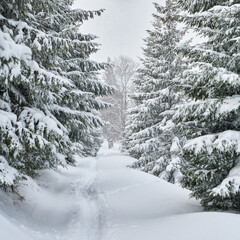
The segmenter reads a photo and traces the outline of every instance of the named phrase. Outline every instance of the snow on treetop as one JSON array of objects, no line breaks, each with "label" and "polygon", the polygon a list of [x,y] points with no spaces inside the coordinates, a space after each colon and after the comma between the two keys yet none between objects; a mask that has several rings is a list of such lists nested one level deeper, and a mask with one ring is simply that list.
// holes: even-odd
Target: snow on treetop
[{"label": "snow on treetop", "polygon": [[0,124],[0,128],[5,128],[10,127],[12,126],[12,122],[15,123],[16,123],[17,119],[17,117],[14,113],[8,112],[1,110],[0,111],[0,120],[1,118]]},{"label": "snow on treetop", "polygon": [[5,17],[0,14],[0,20],[7,19]]},{"label": "snow on treetop", "polygon": [[195,152],[195,154],[197,154],[202,151],[202,149],[206,147],[207,146],[211,145],[216,138],[216,135],[214,134],[210,134],[212,135],[207,135],[195,138],[195,139],[189,141],[185,144],[184,149],[189,150],[194,150]]},{"label": "snow on treetop", "polygon": [[221,184],[216,187],[212,189],[212,194],[216,196],[217,195],[223,196],[226,197],[230,196],[230,190],[231,188],[231,193],[238,193],[240,188],[240,163],[238,163],[238,165],[231,170],[227,178],[224,179]]},{"label": "snow on treetop", "polygon": [[179,152],[180,151],[180,147],[179,140],[177,137],[174,137],[172,141],[172,146],[171,144],[170,152]]},{"label": "snow on treetop", "polygon": [[[59,127],[57,124],[56,120],[46,115],[41,111],[35,108],[25,108],[23,112],[22,112],[20,116],[20,120],[26,121],[30,123],[31,122],[33,126],[32,127],[34,130],[34,126],[37,122],[39,123],[43,123],[46,128],[46,129],[48,132],[52,131],[60,135],[61,136],[63,136],[63,132]],[[29,127],[31,127],[31,124],[29,124]]]},{"label": "snow on treetop", "polygon": [[18,44],[15,43],[11,37],[9,33],[2,32],[0,29],[0,47],[1,49],[0,54],[0,58],[3,58],[7,60],[8,61],[13,60],[11,59],[15,58],[19,60],[29,60],[30,57],[31,59],[31,53],[32,55],[31,49],[24,45]]},{"label": "snow on treetop", "polygon": [[0,178],[0,183],[4,183],[8,185],[13,185],[14,183],[14,181],[19,174],[17,170],[14,168],[10,167],[8,163],[4,157],[2,156],[0,156],[0,173],[1,171]]},{"label": "snow on treetop", "polygon": [[10,104],[6,102],[1,99],[0,100],[0,109],[10,112],[11,111]]},{"label": "snow on treetop", "polygon": [[235,110],[239,109],[240,105],[240,95],[235,95],[231,97],[229,97],[227,98],[222,101],[219,108],[218,107],[217,115],[220,115],[225,113],[228,112],[228,113]]},{"label": "snow on treetop", "polygon": [[185,150],[192,150],[194,151],[196,155],[203,151],[207,151],[210,155],[212,153],[213,149],[216,149],[220,151],[225,151],[226,147],[230,148],[234,147],[236,152],[240,153],[240,132],[238,131],[229,130],[218,134],[211,134],[202,136],[188,141],[184,147]]},{"label": "snow on treetop", "polygon": [[[230,72],[223,68],[218,68],[218,72],[214,78],[215,81],[222,81],[228,83],[232,85],[239,85],[240,81],[240,79],[239,75],[232,72]],[[224,53],[224,55],[223,58],[225,55]]]},{"label": "snow on treetop", "polygon": [[[39,67],[39,66],[36,62],[31,59],[32,57],[32,52],[30,48],[24,45],[20,44],[16,44],[12,38],[9,33],[5,33],[0,30],[0,58],[7,59],[5,60],[9,62],[8,67],[4,66],[3,70],[0,70],[4,72],[4,74],[9,74],[11,68],[11,77],[16,77],[21,74],[21,69],[19,61],[24,61],[28,67],[29,67],[33,70],[31,71],[36,71],[39,73],[39,77],[43,82],[43,83],[47,84],[47,82],[45,78],[48,78],[48,84],[59,84],[63,85],[72,86],[72,82],[70,80],[55,74]],[[14,61],[12,60],[19,60],[18,62]]]}]

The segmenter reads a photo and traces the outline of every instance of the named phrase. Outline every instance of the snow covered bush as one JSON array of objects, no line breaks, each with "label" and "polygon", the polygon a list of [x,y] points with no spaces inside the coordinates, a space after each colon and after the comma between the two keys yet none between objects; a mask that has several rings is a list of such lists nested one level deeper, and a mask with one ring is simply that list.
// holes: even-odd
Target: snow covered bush
[{"label": "snow covered bush", "polygon": [[135,86],[135,91],[132,97],[137,105],[131,109],[130,108],[126,131],[126,137],[124,145],[129,152],[131,156],[140,159],[132,166],[153,174],[170,182],[175,182],[179,179],[180,173],[177,164],[179,160],[176,154],[170,151],[173,143],[176,147],[177,138],[173,131],[174,124],[171,120],[173,106],[179,101],[180,94],[176,90],[176,84],[183,65],[176,48],[183,34],[183,30],[179,30],[177,12],[176,1],[167,0],[165,6],[155,5],[157,11],[154,15],[153,30],[148,31],[149,36],[145,40],[146,46],[144,50],[144,57],[142,60],[142,66],[139,71],[137,78],[134,82]]},{"label": "snow covered bush", "polygon": [[93,42],[96,36],[80,34],[78,29],[84,20],[101,14],[102,10],[96,11],[72,10],[73,0],[34,1],[30,0],[19,1],[11,0],[2,0],[0,7],[0,147],[1,167],[6,166],[6,170],[0,169],[0,184],[12,184],[14,179],[5,182],[7,169],[13,168],[18,169],[11,176],[17,177],[18,173],[22,174],[34,175],[35,170],[51,167],[73,161],[72,155],[76,152],[83,155],[94,155],[100,146],[100,128],[103,122],[98,115],[98,111],[108,105],[98,100],[95,97],[111,93],[112,88],[98,80],[98,70],[103,69],[104,65],[89,60],[89,55],[97,50],[98,45]]},{"label": "snow covered bush", "polygon": [[224,1],[220,0],[210,1],[200,1],[178,0],[179,4],[183,9],[188,11],[185,21],[188,26],[195,29],[195,31],[206,38],[205,42],[192,47],[182,48],[182,52],[189,58],[189,68],[184,72],[181,84],[184,91],[190,98],[187,104],[179,105],[173,120],[177,123],[178,130],[189,139],[183,149],[183,154],[184,162],[182,170],[184,176],[182,180],[183,186],[188,188],[193,191],[192,195],[201,200],[201,202],[206,208],[235,209],[240,209],[240,192],[239,155],[240,99],[240,60],[239,56],[240,50],[240,20],[239,16],[240,12],[240,6],[239,1]]}]

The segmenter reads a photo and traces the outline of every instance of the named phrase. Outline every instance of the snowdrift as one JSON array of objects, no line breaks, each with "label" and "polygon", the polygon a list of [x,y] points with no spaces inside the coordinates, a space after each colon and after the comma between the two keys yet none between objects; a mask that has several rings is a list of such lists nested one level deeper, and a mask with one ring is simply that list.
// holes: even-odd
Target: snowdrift
[{"label": "snowdrift", "polygon": [[196,200],[189,199],[189,192],[176,185],[172,185],[151,175],[125,167],[135,160],[115,149],[109,151],[103,147],[96,158],[88,158],[80,159],[76,156],[78,163],[76,167],[60,168],[55,171],[51,170],[41,172],[39,178],[35,181],[29,179],[21,184],[18,192],[26,199],[22,202],[18,200],[18,196],[0,191],[0,240],[7,240],[101,240],[153,240],[157,239],[172,240],[223,240],[227,239],[234,240],[240,240],[240,233],[238,229],[240,221],[240,215],[231,213],[205,212]]}]

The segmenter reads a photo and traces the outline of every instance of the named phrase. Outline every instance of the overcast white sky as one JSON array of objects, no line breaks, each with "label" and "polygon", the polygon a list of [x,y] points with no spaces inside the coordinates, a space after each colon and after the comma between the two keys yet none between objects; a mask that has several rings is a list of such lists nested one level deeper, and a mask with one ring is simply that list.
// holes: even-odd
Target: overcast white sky
[{"label": "overcast white sky", "polygon": [[86,33],[91,33],[100,37],[101,38],[97,41],[102,44],[100,51],[92,58],[98,61],[106,61],[107,57],[116,57],[120,55],[128,56],[137,61],[140,55],[141,57],[143,44],[142,38],[146,37],[146,30],[151,28],[152,14],[155,10],[152,2],[157,2],[161,4],[165,2],[165,0],[98,0],[75,0],[75,8],[80,8],[86,10],[91,10],[104,8],[106,9],[101,17],[97,17],[93,20],[86,21],[81,28],[81,32]]}]

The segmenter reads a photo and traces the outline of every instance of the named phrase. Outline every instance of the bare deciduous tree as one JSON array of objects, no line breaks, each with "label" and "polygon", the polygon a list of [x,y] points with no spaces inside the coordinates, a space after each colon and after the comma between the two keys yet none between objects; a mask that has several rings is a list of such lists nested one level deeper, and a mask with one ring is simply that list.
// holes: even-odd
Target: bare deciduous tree
[{"label": "bare deciduous tree", "polygon": [[113,60],[109,59],[108,60],[112,67],[107,68],[103,75],[103,79],[106,83],[114,86],[117,88],[117,92],[110,96],[104,98],[104,101],[111,103],[112,107],[106,110],[102,111],[102,117],[108,124],[103,128],[104,137],[110,140],[115,141],[120,141],[122,138],[124,133],[126,122],[126,116],[128,108],[130,107],[132,103],[130,98],[128,96],[132,89],[133,83],[133,79],[137,71],[139,64],[130,58],[125,56],[121,56]]}]

